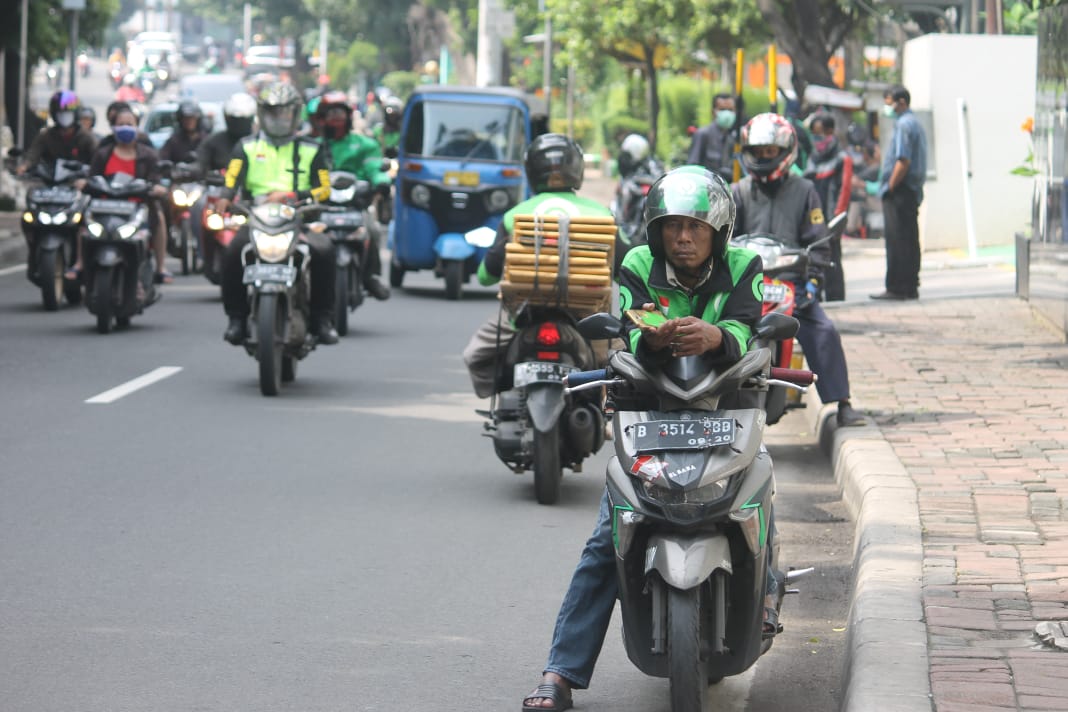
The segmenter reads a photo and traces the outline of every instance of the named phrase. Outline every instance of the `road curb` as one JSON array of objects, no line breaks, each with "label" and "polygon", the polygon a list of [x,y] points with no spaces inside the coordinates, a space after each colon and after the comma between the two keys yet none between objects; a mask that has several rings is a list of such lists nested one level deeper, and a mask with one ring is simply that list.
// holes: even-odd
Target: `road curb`
[{"label": "road curb", "polygon": [[838,428],[835,422],[836,406],[822,404],[814,388],[804,397],[809,423],[830,460],[845,503],[855,522],[853,586],[847,625],[847,650],[842,675],[840,712],[932,712],[926,630],[922,601],[923,550],[917,491],[911,477],[877,426]]}]

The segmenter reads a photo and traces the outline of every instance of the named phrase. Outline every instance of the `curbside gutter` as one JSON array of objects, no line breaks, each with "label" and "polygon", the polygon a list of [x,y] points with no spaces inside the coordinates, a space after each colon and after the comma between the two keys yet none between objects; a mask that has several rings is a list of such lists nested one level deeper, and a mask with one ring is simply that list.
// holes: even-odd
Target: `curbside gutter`
[{"label": "curbside gutter", "polygon": [[926,625],[922,603],[923,551],[917,492],[911,477],[875,424],[857,428],[838,428],[835,422],[836,405],[823,405],[813,387],[805,397],[807,417],[824,451],[829,455],[844,500],[855,521],[853,590],[847,624],[847,648],[842,676],[840,712],[932,712]]}]

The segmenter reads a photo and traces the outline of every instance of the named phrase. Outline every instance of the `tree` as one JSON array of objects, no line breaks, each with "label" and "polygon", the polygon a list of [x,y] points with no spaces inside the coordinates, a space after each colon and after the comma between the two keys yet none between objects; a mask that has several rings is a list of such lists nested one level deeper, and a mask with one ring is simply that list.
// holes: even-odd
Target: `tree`
[{"label": "tree", "polygon": [[838,0],[756,0],[756,4],[780,47],[789,54],[793,65],[792,83],[798,97],[802,97],[806,86],[810,83],[833,87],[833,78],[827,63],[860,20],[859,7],[854,3],[845,3]]},{"label": "tree", "polygon": [[557,62],[563,64],[570,62],[580,67],[599,65],[607,56],[640,69],[646,81],[646,102],[649,108],[650,126],[649,141],[655,145],[658,128],[659,103],[657,69],[669,63],[681,61],[682,57],[671,53],[671,47],[684,46],[688,27],[694,17],[694,4],[666,2],[659,0],[620,0],[611,5],[611,11],[605,12],[605,4],[596,0],[547,0],[547,6],[552,18],[555,33],[564,38],[562,51],[557,55]]}]

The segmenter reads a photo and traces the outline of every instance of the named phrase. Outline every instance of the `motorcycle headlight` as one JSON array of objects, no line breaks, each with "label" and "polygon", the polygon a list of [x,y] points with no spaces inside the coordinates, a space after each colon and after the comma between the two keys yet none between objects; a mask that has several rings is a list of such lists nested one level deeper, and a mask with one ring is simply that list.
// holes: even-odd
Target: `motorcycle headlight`
[{"label": "motorcycle headlight", "polygon": [[118,235],[123,239],[130,239],[138,232],[138,225],[135,223],[127,223],[118,227],[117,230]]},{"label": "motorcycle headlight", "polygon": [[46,212],[41,211],[38,215],[38,221],[43,225],[51,225],[53,221],[52,220],[52,216]]},{"label": "motorcycle headlight", "polygon": [[166,80],[168,76],[168,72],[166,70],[160,69],[157,72],[160,79],[162,80]]},{"label": "motorcycle headlight", "polygon": [[500,212],[504,211],[509,207],[510,201],[510,197],[507,191],[502,189],[498,189],[490,192],[488,199],[488,207],[493,212]]},{"label": "motorcycle headlight", "polygon": [[87,231],[94,237],[99,238],[103,236],[104,230],[103,225],[97,222],[89,222],[87,226]]},{"label": "motorcycle headlight", "polygon": [[177,206],[187,206],[191,204],[186,193],[183,189],[178,188],[173,190],[172,195],[172,199]]},{"label": "motorcycle headlight", "polygon": [[22,220],[31,225],[34,221],[34,217],[32,212],[27,211],[23,213]]},{"label": "motorcycle headlight", "polygon": [[283,260],[287,255],[291,244],[295,237],[295,231],[289,231],[273,234],[258,230],[253,230],[251,236],[254,242],[257,254],[267,262],[278,262]]},{"label": "motorcycle headlight", "polygon": [[64,212],[57,212],[51,216],[53,225],[62,225],[66,223],[68,218],[67,214]]},{"label": "motorcycle headlight", "polygon": [[411,192],[412,203],[421,208],[427,208],[430,206],[431,198],[431,191],[426,185],[419,184],[412,187]]},{"label": "motorcycle headlight", "polygon": [[218,231],[224,229],[225,225],[224,217],[217,213],[210,213],[205,220],[205,226],[210,230]]}]

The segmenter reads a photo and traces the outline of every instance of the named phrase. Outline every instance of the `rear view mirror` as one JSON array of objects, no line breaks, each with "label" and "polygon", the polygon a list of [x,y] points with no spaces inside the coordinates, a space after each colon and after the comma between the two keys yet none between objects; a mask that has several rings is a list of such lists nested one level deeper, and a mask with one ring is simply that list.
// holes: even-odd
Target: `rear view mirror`
[{"label": "rear view mirror", "polygon": [[607,313],[601,312],[581,319],[577,324],[578,331],[586,338],[591,340],[620,338],[624,331],[624,325],[619,319]]},{"label": "rear view mirror", "polygon": [[779,312],[770,312],[760,318],[755,327],[753,336],[750,342],[759,339],[763,340],[780,341],[793,338],[798,331],[799,323],[795,318]]}]

